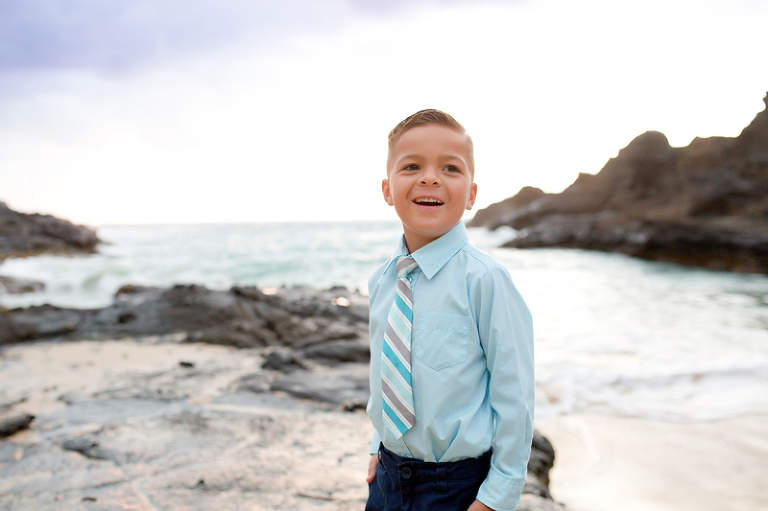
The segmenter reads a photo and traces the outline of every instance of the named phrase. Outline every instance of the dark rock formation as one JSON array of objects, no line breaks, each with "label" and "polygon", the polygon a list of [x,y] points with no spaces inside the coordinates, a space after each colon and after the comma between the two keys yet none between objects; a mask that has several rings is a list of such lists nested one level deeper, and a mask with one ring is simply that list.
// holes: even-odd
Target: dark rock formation
[{"label": "dark rock formation", "polygon": [[[283,288],[274,295],[268,295],[253,287],[234,287],[228,291],[214,291],[198,285],[178,285],[167,289],[132,286],[126,286],[118,290],[113,305],[97,310],[70,309],[46,305],[0,311],[0,344],[59,337],[72,340],[81,339],[114,338],[124,336],[142,337],[178,333],[185,333],[188,341],[247,347],[287,346],[330,361],[363,361],[365,354],[361,352],[361,343],[367,344],[367,299],[361,295],[338,287],[326,290],[316,290],[308,288]],[[331,342],[326,348],[320,344]]]},{"label": "dark rock formation", "polygon": [[43,253],[59,253],[63,254],[82,253],[93,253],[100,241],[94,230],[88,227],[72,224],[71,222],[48,215],[19,213],[10,209],[4,202],[0,202],[0,261],[8,257],[37,255]]},{"label": "dark rock formation", "polygon": [[524,248],[552,246],[618,252],[646,259],[741,272],[768,273],[768,109],[761,111],[737,138],[720,137],[696,138],[687,147],[672,148],[662,133],[650,131],[638,136],[596,175],[581,174],[573,184],[561,193],[536,195],[531,189],[524,189],[516,196],[478,212],[469,225],[494,229],[506,225],[518,230],[519,236],[504,246]]},{"label": "dark rock formation", "polygon": [[34,340],[67,335],[77,330],[84,318],[90,312],[74,309],[66,309],[48,305],[43,305],[21,309],[14,309],[10,311],[0,309],[0,345],[10,343]]}]

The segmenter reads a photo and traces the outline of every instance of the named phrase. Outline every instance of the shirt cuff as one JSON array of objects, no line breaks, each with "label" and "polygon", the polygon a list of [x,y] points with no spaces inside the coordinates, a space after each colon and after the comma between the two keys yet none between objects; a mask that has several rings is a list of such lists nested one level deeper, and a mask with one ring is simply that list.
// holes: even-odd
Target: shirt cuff
[{"label": "shirt cuff", "polygon": [[488,475],[479,490],[476,499],[496,511],[513,511],[518,508],[522,491],[525,484],[525,479],[520,480],[511,478],[505,475],[493,466],[491,466]]},{"label": "shirt cuff", "polygon": [[370,454],[378,454],[381,441],[380,437],[377,431],[375,429],[374,431],[373,438],[371,444],[370,450]]}]

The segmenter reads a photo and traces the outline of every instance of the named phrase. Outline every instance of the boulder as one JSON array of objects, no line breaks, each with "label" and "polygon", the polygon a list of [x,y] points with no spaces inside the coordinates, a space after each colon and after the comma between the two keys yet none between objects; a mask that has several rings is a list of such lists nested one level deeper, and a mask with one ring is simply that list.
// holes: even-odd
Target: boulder
[{"label": "boulder", "polygon": [[0,309],[0,345],[17,342],[35,340],[68,335],[77,331],[80,326],[87,311],[63,308],[47,305],[35,306],[22,309],[16,309],[9,311]]},{"label": "boulder", "polygon": [[0,412],[0,438],[8,437],[20,431],[29,427],[31,422],[34,420],[35,416],[27,413],[14,413]]}]

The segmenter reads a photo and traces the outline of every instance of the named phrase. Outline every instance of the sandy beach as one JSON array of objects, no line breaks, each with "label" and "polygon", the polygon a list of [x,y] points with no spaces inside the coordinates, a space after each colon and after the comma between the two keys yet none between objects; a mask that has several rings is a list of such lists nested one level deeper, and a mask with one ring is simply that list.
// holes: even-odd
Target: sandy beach
[{"label": "sandy beach", "polygon": [[[182,510],[222,509],[281,510],[361,510],[367,491],[363,480],[371,428],[365,414],[340,412],[279,395],[242,392],[236,388],[240,378],[257,370],[262,359],[256,351],[198,344],[181,344],[169,339],[51,342],[5,346],[0,355],[0,400],[9,410],[37,415],[32,427],[6,440],[0,458],[0,505],[15,510],[91,509]],[[632,510],[655,511],[767,511],[764,487],[768,457],[768,417],[758,416],[704,423],[678,424],[641,419],[580,415],[537,421],[537,428],[552,441],[557,455],[550,486],[553,497],[572,511]],[[91,442],[89,449],[51,449],[64,441]]]},{"label": "sandy beach", "polygon": [[768,496],[765,489],[768,476],[768,416],[751,416],[710,422],[674,423],[643,419],[582,415],[572,415],[550,420],[537,421],[536,426],[552,442],[557,456],[551,476],[550,488],[554,497],[573,511],[722,511],[768,511]]}]

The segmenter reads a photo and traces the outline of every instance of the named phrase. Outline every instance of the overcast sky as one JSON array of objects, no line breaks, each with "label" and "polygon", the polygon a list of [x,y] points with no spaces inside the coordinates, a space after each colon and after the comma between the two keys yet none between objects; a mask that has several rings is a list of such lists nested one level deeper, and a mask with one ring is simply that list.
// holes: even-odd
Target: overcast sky
[{"label": "overcast sky", "polygon": [[479,208],[503,199],[529,184],[558,193],[583,172],[595,173],[636,136],[648,130],[662,131],[674,146],[687,145],[694,136],[736,136],[762,108],[768,82],[765,56],[768,3],[762,0],[518,0],[503,1],[255,0],[5,0],[0,3],[0,200],[20,211],[50,213],[84,223],[234,222],[395,218],[381,197],[380,182],[385,172],[386,134],[401,119],[421,108],[443,108],[465,125],[475,141]]}]

